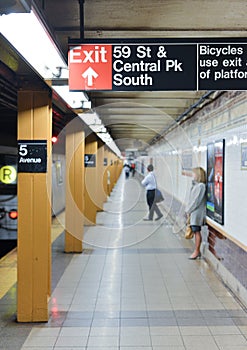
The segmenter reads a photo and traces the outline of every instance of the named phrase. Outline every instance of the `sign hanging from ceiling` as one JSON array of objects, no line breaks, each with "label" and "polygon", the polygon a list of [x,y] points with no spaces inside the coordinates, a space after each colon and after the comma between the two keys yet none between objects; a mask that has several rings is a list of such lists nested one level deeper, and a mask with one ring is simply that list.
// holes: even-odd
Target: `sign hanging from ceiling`
[{"label": "sign hanging from ceiling", "polygon": [[118,91],[162,91],[185,90],[246,90],[247,82],[247,43],[240,39],[202,39],[196,43],[189,39],[180,43],[176,39],[163,41],[143,42],[138,43],[125,41],[119,43],[74,43],[69,45],[69,87],[71,91],[109,90]]}]

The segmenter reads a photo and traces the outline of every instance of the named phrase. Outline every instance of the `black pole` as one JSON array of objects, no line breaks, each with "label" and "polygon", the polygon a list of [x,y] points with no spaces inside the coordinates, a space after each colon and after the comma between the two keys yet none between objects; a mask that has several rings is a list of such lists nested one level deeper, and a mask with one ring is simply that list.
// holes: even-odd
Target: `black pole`
[{"label": "black pole", "polygon": [[79,0],[80,8],[80,39],[83,40],[84,38],[84,0]]}]

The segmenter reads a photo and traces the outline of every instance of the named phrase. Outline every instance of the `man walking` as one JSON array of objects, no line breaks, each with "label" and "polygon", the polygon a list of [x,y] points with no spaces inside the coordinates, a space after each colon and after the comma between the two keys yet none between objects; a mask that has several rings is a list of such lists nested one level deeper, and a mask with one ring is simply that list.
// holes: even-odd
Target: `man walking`
[{"label": "man walking", "polygon": [[154,168],[152,164],[149,164],[147,168],[148,172],[147,176],[143,179],[142,184],[144,186],[145,186],[147,192],[146,196],[147,200],[147,203],[149,207],[149,214],[148,219],[144,218],[145,221],[152,221],[153,219],[154,211],[157,215],[157,218],[155,219],[156,221],[162,218],[163,216],[155,201],[155,194],[157,186],[156,180],[155,176],[153,172]]}]

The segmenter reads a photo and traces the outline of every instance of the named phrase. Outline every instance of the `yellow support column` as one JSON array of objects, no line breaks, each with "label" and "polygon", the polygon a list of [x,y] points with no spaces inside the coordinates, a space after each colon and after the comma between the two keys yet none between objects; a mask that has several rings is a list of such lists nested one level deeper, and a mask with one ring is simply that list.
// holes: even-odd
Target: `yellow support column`
[{"label": "yellow support column", "polygon": [[114,186],[114,168],[113,161],[112,152],[109,152],[108,160],[109,164],[108,170],[110,171],[111,182],[109,188],[109,192],[111,193]]},{"label": "yellow support column", "polygon": [[87,137],[85,142],[85,156],[89,158],[87,163],[88,163],[85,167],[85,212],[84,210],[85,216],[85,224],[89,226],[96,224],[96,215],[98,207],[97,204],[97,185],[98,181],[97,172],[97,167],[98,161],[97,156],[98,142],[93,134]]},{"label": "yellow support column", "polygon": [[[17,318],[18,322],[39,322],[48,321],[48,298],[50,294],[51,278],[51,206],[50,201],[51,167],[51,163],[47,161],[47,173],[21,172],[18,175],[18,258],[17,271],[18,275],[17,304]],[[31,145],[36,140],[47,141],[47,158],[49,159],[51,148],[52,116],[51,99],[49,91],[18,91],[18,140],[29,140]],[[26,144],[19,148],[19,155],[23,155],[23,159],[28,153]]]},{"label": "yellow support column", "polygon": [[103,211],[103,203],[105,202],[104,185],[104,143],[99,141],[98,142],[98,147],[97,156],[98,160],[97,167],[97,179],[98,177],[97,186],[97,208],[98,211]]},{"label": "yellow support column", "polygon": [[103,199],[105,203],[107,200],[108,195],[108,190],[110,179],[109,174],[110,176],[110,172],[108,170],[108,160],[106,147],[104,145],[104,154],[103,171],[103,189],[104,193],[103,194]]},{"label": "yellow support column", "polygon": [[115,154],[114,157],[114,187],[117,181],[117,162]]},{"label": "yellow support column", "polygon": [[68,125],[66,131],[66,164],[67,162],[66,171],[66,200],[65,223],[66,230],[65,233],[65,253],[81,253],[83,249],[84,214],[83,216],[84,206],[84,153],[85,145],[84,138],[85,136],[82,130],[82,124],[77,119]]},{"label": "yellow support column", "polygon": [[118,160],[118,179],[120,177],[123,167],[123,162],[120,160]]},{"label": "yellow support column", "polygon": [[115,186],[117,177],[116,174],[116,158],[115,154],[112,153],[112,165],[113,163],[112,168],[113,183],[113,187]]}]

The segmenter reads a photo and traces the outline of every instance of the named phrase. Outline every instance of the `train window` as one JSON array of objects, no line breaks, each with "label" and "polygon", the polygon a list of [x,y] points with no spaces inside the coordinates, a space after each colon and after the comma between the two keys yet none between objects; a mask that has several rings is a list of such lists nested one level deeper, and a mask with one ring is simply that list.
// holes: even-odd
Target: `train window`
[{"label": "train window", "polygon": [[7,195],[11,194],[16,195],[17,193],[17,157],[14,155],[10,155],[0,154],[0,195]]}]

